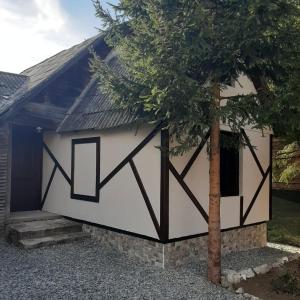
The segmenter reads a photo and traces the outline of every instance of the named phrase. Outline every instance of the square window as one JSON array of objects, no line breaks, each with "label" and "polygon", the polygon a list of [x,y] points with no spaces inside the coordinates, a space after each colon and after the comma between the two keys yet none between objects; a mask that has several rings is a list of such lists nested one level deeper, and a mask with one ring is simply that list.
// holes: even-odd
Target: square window
[{"label": "square window", "polygon": [[71,172],[71,198],[74,199],[89,201],[94,202],[99,202],[99,191],[98,186],[100,179],[100,137],[91,137],[93,138],[72,139],[72,149]]},{"label": "square window", "polygon": [[239,134],[234,133],[230,132],[222,131],[221,134],[220,159],[220,173],[221,195],[222,197],[233,196],[239,196],[239,149],[237,145],[239,145],[239,138],[240,138]]}]

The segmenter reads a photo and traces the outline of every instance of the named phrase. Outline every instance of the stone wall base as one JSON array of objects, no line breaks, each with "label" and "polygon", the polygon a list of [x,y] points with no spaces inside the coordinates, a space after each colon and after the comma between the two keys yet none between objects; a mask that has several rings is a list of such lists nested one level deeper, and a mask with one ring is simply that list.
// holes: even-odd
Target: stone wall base
[{"label": "stone wall base", "polygon": [[[169,243],[165,244],[136,237],[97,227],[92,225],[84,224],[83,227],[83,231],[90,233],[92,237],[101,242],[102,245],[116,249],[130,257],[136,257],[145,262],[164,268],[178,266],[193,259],[204,260],[207,258],[207,236],[203,236]],[[222,255],[234,252],[256,248],[265,247],[267,242],[267,230],[266,223],[235,229],[222,232]]]}]

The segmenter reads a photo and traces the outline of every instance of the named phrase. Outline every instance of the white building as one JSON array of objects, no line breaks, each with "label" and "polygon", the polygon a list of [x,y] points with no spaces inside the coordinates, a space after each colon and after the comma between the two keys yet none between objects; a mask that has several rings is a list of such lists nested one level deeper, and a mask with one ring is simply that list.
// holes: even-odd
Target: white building
[{"label": "white building", "polygon": [[[198,147],[181,156],[169,157],[159,150],[159,146],[169,146],[169,135],[158,126],[145,125],[137,128],[134,117],[114,106],[109,99],[100,93],[95,80],[91,77],[88,69],[89,47],[93,47],[104,60],[110,52],[100,35],[60,53],[25,71],[21,75],[0,73],[0,82],[3,77],[11,88],[7,99],[0,98],[0,136],[1,171],[0,178],[0,222],[4,223],[5,218],[13,211],[40,209],[84,222],[84,229],[104,243],[116,246],[122,251],[160,265],[177,264],[191,256],[205,257],[208,214],[209,188],[209,164],[207,152],[208,133]],[[262,133],[250,128],[243,128],[241,133],[247,146],[239,150],[221,149],[221,225],[223,232],[223,253],[232,251],[264,246],[266,242],[266,223],[271,217],[271,151],[272,137],[271,132]],[[223,93],[223,97],[255,91],[251,82],[245,77],[241,77],[242,87],[229,87]],[[224,125],[221,132],[236,138]],[[118,58],[112,56],[111,63]]]}]

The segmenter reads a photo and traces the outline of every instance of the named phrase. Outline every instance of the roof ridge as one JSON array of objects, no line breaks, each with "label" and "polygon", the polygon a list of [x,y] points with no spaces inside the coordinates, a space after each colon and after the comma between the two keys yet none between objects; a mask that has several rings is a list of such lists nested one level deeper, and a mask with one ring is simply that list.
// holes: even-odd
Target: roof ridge
[{"label": "roof ridge", "polygon": [[28,76],[23,74],[15,73],[5,71],[1,71],[0,69],[0,73],[10,75],[18,76],[28,78]]},{"label": "roof ridge", "polygon": [[[64,49],[53,55],[25,69],[19,74],[22,75],[27,76],[23,74],[24,72],[28,71],[33,68],[45,62],[50,59],[55,57],[64,52],[72,49],[86,42],[88,42],[88,44],[92,44],[95,41],[100,37],[103,35],[100,33],[96,35],[89,38],[85,39],[82,41],[68,48]],[[85,46],[88,47],[88,46],[89,45]]]}]

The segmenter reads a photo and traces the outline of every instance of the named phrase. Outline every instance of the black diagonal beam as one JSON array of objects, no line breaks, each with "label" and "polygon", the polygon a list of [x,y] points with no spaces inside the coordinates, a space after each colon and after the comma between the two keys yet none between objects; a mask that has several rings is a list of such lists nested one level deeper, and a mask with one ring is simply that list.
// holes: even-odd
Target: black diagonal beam
[{"label": "black diagonal beam", "polygon": [[250,204],[247,209],[243,217],[242,224],[244,224],[255,202],[263,186],[268,175],[270,174],[271,166],[269,166],[267,170],[264,174],[262,179],[250,203]]},{"label": "black diagonal beam", "polygon": [[200,144],[193,154],[192,156],[185,167],[181,173],[181,177],[184,179],[187,174],[195,161],[205,145],[210,135],[210,131],[208,131],[204,138],[202,140]]},{"label": "black diagonal beam", "polygon": [[154,211],[148,196],[143,184],[136,167],[132,159],[129,159],[129,163],[130,165],[137,182],[144,200],[150,215],[153,223],[155,227],[158,236],[160,239],[160,226],[158,222]]},{"label": "black diagonal beam", "polygon": [[45,202],[50,188],[54,177],[55,173],[57,169],[57,165],[55,164],[52,171],[51,175],[46,188],[44,195],[42,199],[41,206],[42,209],[43,207]]},{"label": "black diagonal beam", "polygon": [[44,142],[43,145],[43,146],[46,151],[49,155],[55,164],[66,180],[71,186],[71,180],[70,178],[59,163],[56,159],[54,155],[50,150]]},{"label": "black diagonal beam", "polygon": [[244,129],[241,129],[241,132],[249,149],[262,175],[263,177],[265,174],[265,173],[260,163],[258,158],[252,145]]},{"label": "black diagonal beam", "polygon": [[138,153],[142,150],[145,145],[149,143],[150,140],[161,130],[162,126],[162,124],[160,124],[156,126],[153,131],[151,131],[149,135],[130,153],[118,164],[116,168],[111,171],[98,185],[98,189],[100,189],[110,181],[128,162],[129,164],[130,159],[131,159]]},{"label": "black diagonal beam", "polygon": [[208,223],[208,216],[206,212],[200,204],[197,199],[184,181],[171,162],[169,162],[169,166],[170,170],[181,186],[201,214],[207,223]]}]

